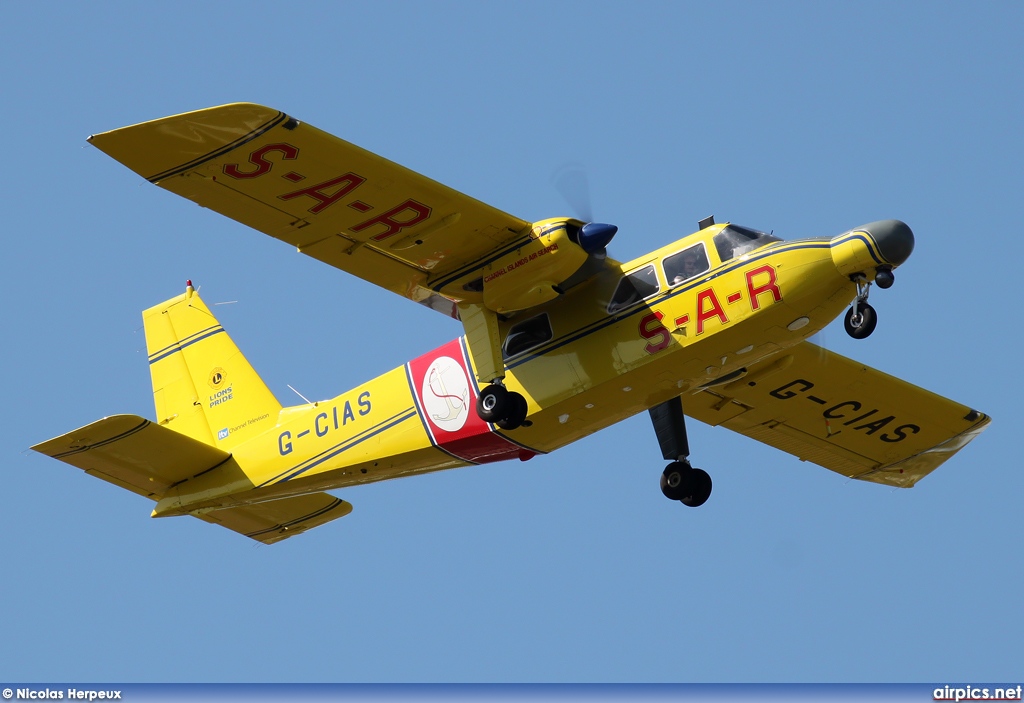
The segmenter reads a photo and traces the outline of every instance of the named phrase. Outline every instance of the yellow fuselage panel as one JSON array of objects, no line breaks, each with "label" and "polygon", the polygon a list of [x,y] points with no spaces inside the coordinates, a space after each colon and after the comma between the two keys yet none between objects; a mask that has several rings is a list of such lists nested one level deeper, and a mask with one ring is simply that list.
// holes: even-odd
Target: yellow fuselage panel
[{"label": "yellow fuselage panel", "polygon": [[[283,409],[276,426],[235,449],[233,455],[246,472],[249,482],[241,500],[232,499],[237,487],[224,485],[216,470],[182,485],[178,495],[164,500],[169,508],[178,508],[184,505],[221,506],[239,504],[257,499],[308,492],[308,489],[293,490],[306,482],[288,483],[299,478],[356,466],[364,468],[361,474],[357,469],[353,482],[364,476],[379,480],[380,474],[393,468],[393,457],[406,457],[418,449],[430,446],[417,414],[403,369],[395,369],[354,390],[327,401]],[[163,501],[156,512],[163,512]]]},{"label": "yellow fuselage panel", "polygon": [[[616,315],[585,315],[601,302],[559,315],[555,306],[549,310],[556,339],[532,353],[509,361],[510,388],[520,389],[539,406],[533,427],[517,430],[516,439],[547,452],[693,388],[726,376],[797,343],[827,325],[855,297],[854,285],[833,267],[827,243],[796,243],[774,246],[712,269],[692,281],[667,289],[643,303]],[[677,245],[665,249],[670,252],[681,248]],[[629,271],[633,262],[622,267]]]}]

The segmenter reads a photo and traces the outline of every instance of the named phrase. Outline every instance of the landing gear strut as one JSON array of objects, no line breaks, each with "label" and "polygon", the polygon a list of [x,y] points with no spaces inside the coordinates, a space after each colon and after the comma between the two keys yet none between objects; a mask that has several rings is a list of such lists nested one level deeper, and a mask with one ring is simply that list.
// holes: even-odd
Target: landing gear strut
[{"label": "landing gear strut", "polygon": [[[857,294],[852,306],[847,312],[844,319],[844,326],[848,334],[855,339],[863,339],[869,336],[875,329],[877,322],[877,314],[874,309],[867,301],[871,284],[862,272],[851,276],[857,287]],[[879,266],[875,271],[874,283],[882,289],[889,289],[894,283],[894,275],[891,266]]]},{"label": "landing gear strut", "polygon": [[[862,275],[858,274],[853,279],[857,286],[857,296],[852,306],[847,312],[844,319],[844,326],[847,333],[855,339],[863,339],[869,336],[875,329],[877,322],[877,314],[874,309],[867,301],[871,283]],[[887,276],[892,277],[891,270]],[[891,286],[891,280],[886,287]]]},{"label": "landing gear strut", "polygon": [[492,423],[505,430],[511,430],[529,424],[526,420],[528,409],[526,399],[519,393],[512,391],[508,391],[500,381],[496,380],[484,388],[477,399],[476,408],[478,416],[486,422]]},{"label": "landing gear strut", "polygon": [[678,501],[689,507],[698,507],[707,501],[712,491],[712,479],[704,470],[691,467],[688,459],[689,451],[681,399],[676,397],[649,410],[664,458],[671,461],[662,474],[660,482],[662,492],[667,498]]}]

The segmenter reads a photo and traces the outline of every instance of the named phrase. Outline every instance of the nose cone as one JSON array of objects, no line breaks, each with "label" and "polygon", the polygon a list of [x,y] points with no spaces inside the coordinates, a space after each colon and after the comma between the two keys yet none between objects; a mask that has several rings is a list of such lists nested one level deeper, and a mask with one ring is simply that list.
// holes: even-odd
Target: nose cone
[{"label": "nose cone", "polygon": [[854,229],[857,231],[862,231],[868,233],[876,244],[882,256],[886,261],[894,266],[898,266],[907,260],[914,248],[914,236],[912,230],[902,221],[891,219],[873,222]]},{"label": "nose cone", "polygon": [[588,254],[592,254],[602,251],[610,242],[617,231],[617,226],[609,224],[599,223],[590,223],[583,226],[580,231],[578,237],[578,243]]}]

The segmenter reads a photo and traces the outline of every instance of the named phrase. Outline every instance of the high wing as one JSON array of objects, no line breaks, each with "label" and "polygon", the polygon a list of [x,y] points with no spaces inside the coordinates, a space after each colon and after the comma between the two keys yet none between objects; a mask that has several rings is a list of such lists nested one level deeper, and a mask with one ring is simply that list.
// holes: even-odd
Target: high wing
[{"label": "high wing", "polygon": [[730,382],[706,388],[682,399],[685,414],[711,425],[719,425],[849,477],[899,487],[911,487],[962,448],[989,425],[989,416],[805,341],[779,357],[749,367],[746,374]]},{"label": "high wing", "polygon": [[[153,500],[160,500],[179,483],[218,468],[241,472],[229,453],[134,415],[117,415],[105,418],[61,436],[36,445],[32,449],[84,470],[86,473]],[[245,506],[215,510],[194,515],[205,521],[222,526],[266,544],[274,543],[348,514],[352,509],[351,504],[326,493],[315,493]]]},{"label": "high wing", "polygon": [[455,301],[477,302],[481,299],[476,281],[486,263],[527,243],[532,225],[273,109],[249,103],[237,103],[169,117],[91,136],[90,143],[157,185],[297,247],[299,251],[391,291],[455,317]]}]

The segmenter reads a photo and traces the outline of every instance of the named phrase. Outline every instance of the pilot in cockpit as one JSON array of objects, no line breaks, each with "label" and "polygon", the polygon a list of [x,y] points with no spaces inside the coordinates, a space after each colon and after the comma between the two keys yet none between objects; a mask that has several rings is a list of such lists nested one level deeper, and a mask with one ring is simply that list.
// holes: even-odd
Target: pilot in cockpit
[{"label": "pilot in cockpit", "polygon": [[695,247],[682,253],[680,257],[682,259],[680,269],[673,278],[672,285],[678,284],[695,276],[702,272],[705,268],[702,254],[702,250],[698,247]]}]

